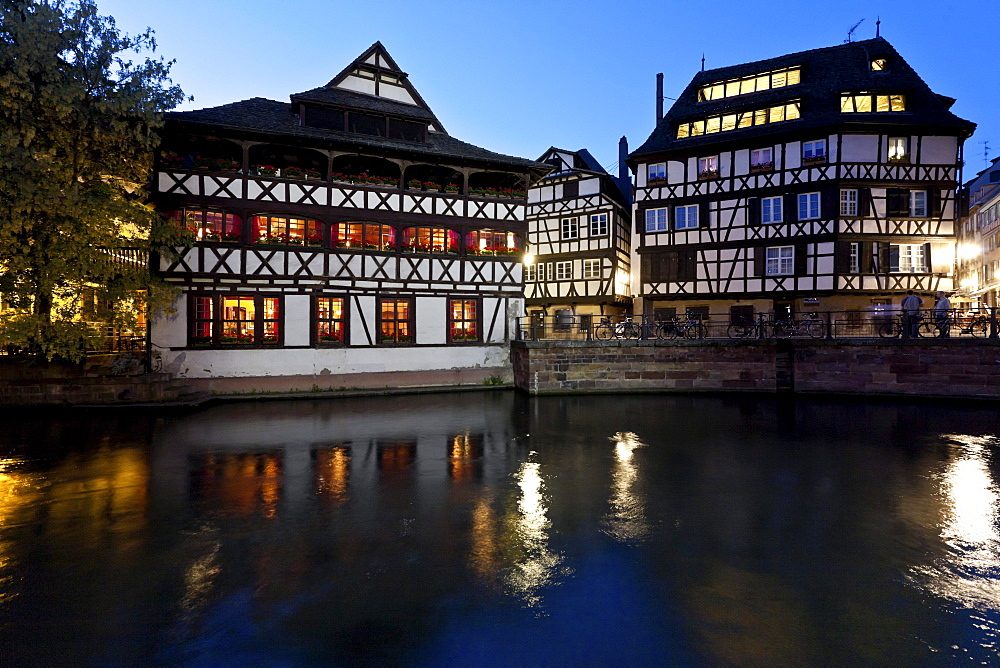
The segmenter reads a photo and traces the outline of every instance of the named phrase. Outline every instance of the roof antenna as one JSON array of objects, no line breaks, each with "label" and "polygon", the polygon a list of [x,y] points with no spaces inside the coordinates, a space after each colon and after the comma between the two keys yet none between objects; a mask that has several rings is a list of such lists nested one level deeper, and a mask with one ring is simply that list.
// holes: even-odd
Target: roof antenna
[{"label": "roof antenna", "polygon": [[880,17],[878,17],[876,23],[876,38],[880,38]]},{"label": "roof antenna", "polygon": [[984,146],[984,164],[988,167],[990,163],[989,158],[989,153],[990,149],[988,140],[978,142]]},{"label": "roof antenna", "polygon": [[847,34],[847,38],[844,42],[845,44],[850,43],[853,41],[854,32],[860,25],[866,19],[862,18],[849,29]]},{"label": "roof antenna", "polygon": [[701,59],[701,71],[704,72],[705,70],[705,59],[704,52]]}]

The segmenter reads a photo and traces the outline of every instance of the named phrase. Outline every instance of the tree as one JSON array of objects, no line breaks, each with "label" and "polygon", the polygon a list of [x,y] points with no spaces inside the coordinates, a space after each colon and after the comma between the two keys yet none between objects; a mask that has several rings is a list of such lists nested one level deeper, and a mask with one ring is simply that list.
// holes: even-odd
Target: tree
[{"label": "tree", "polygon": [[144,185],[148,182],[163,112],[183,101],[183,91],[169,80],[170,61],[143,56],[133,63],[131,54],[155,54],[156,44],[151,29],[134,37],[119,32],[112,17],[99,15],[93,0],[0,0],[0,292],[9,309],[0,313],[0,345],[25,348],[48,359],[60,358],[78,361],[84,356],[82,342],[89,333],[84,318],[84,297],[103,306],[102,316],[110,325],[127,326],[135,323],[137,300],[158,309],[169,301],[168,288],[149,271],[148,252],[174,241],[172,229],[147,203]]}]

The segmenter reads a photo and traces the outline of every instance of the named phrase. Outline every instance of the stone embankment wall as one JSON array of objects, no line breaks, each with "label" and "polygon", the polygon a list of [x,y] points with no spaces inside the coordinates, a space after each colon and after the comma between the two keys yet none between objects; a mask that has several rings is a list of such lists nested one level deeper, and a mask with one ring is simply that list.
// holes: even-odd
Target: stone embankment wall
[{"label": "stone embankment wall", "polygon": [[951,339],[947,340],[871,340],[844,342],[832,340],[704,341],[514,342],[512,352],[515,386],[532,393],[668,391],[675,392],[776,392],[1000,398],[1000,342],[993,340]]}]

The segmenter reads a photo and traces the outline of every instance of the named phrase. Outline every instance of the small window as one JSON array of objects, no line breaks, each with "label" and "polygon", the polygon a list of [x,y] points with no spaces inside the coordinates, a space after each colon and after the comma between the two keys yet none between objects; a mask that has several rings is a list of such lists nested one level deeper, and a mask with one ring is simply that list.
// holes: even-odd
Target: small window
[{"label": "small window", "polygon": [[884,57],[880,57],[871,59],[871,71],[885,71],[887,68],[887,59]]},{"label": "small window", "polygon": [[666,168],[665,163],[659,163],[649,164],[647,167],[647,182],[649,183],[666,180]]},{"label": "small window", "polygon": [[252,220],[255,243],[264,244],[299,245],[320,246],[324,245],[323,227],[321,222],[314,220],[273,216],[254,216]]},{"label": "small window", "polygon": [[657,208],[655,209],[647,209],[645,213],[645,232],[651,232],[667,231],[668,227],[668,217],[666,208]]},{"label": "small window", "polygon": [[479,342],[479,307],[477,299],[449,299],[449,311],[448,328],[450,342]]},{"label": "small window", "polygon": [[826,162],[826,140],[815,140],[811,141],[803,142],[802,149],[802,159],[804,165]]},{"label": "small window", "polygon": [[764,148],[760,149],[752,150],[750,154],[750,168],[752,172],[771,171],[774,165],[772,148]]},{"label": "small window", "polygon": [[560,233],[560,238],[563,240],[578,238],[579,233],[578,228],[578,223],[576,218],[561,218]]},{"label": "small window", "polygon": [[524,278],[525,282],[532,282],[536,281],[536,265],[526,265],[524,269]]},{"label": "small window", "polygon": [[710,156],[708,157],[703,157],[698,159],[698,179],[708,179],[717,178],[719,175],[718,156]]},{"label": "small window", "polygon": [[805,220],[818,219],[820,216],[820,193],[806,193],[798,195],[798,220]]},{"label": "small window", "polygon": [[890,271],[896,273],[921,273],[925,271],[925,248],[923,244],[893,244],[889,246],[889,257]]},{"label": "small window", "polygon": [[517,255],[520,251],[521,245],[521,240],[519,236],[511,231],[483,229],[470,232],[466,235],[466,254],[474,255],[507,256]]},{"label": "small window", "polygon": [[771,247],[766,249],[766,275],[770,276],[783,275],[790,275],[793,273],[794,259],[794,246],[782,246],[780,247]]},{"label": "small window", "polygon": [[418,227],[405,228],[403,232],[402,248],[403,252],[426,253],[446,253],[457,254],[459,250],[459,232],[442,228]]},{"label": "small window", "polygon": [[685,229],[698,228],[698,205],[694,205],[678,206],[675,207],[675,229],[680,230]]},{"label": "small window", "polygon": [[888,141],[888,161],[905,163],[909,161],[908,142],[908,138],[904,137],[890,137]]},{"label": "small window", "polygon": [[380,343],[412,343],[414,339],[413,299],[407,298],[379,298],[378,303],[378,312],[379,318],[378,329],[379,335],[378,339]]},{"label": "small window", "polygon": [[595,214],[590,216],[590,236],[593,237],[607,236],[609,231],[608,224],[608,214]]},{"label": "small window", "polygon": [[861,242],[851,242],[849,246],[849,264],[848,269],[849,273],[860,273],[860,264]]},{"label": "small window", "polygon": [[927,191],[921,190],[910,191],[910,217],[925,217],[928,215],[927,210]]},{"label": "small window", "polygon": [[783,199],[781,196],[761,198],[761,223],[776,223],[782,221],[782,205]]},{"label": "small window", "polygon": [[556,276],[556,280],[569,280],[573,278],[572,261],[561,261],[555,263]]},{"label": "small window", "polygon": [[840,216],[858,216],[858,189],[841,189],[840,194]]},{"label": "small window", "polygon": [[314,297],[314,329],[315,343],[322,345],[342,345],[346,343],[345,332],[346,319],[345,308],[345,299],[341,297]]},{"label": "small window", "polygon": [[383,225],[368,223],[345,222],[336,224],[333,230],[333,243],[339,248],[344,248],[370,250],[395,250],[395,228],[388,225]]},{"label": "small window", "polygon": [[240,241],[242,225],[240,216],[220,211],[187,208],[179,211],[170,212],[167,217],[181,227],[194,236],[197,241],[215,241],[236,242]]},{"label": "small window", "polygon": [[583,273],[582,277],[585,279],[597,278],[601,278],[601,265],[602,263],[600,259],[585,259],[583,262]]}]

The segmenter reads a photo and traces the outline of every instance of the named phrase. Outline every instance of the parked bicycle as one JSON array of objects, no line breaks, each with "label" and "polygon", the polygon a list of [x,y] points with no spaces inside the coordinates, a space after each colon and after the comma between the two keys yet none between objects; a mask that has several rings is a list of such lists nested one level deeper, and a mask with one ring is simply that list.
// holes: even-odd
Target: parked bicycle
[{"label": "parked bicycle", "polygon": [[745,318],[741,318],[731,323],[727,328],[727,335],[731,338],[738,339],[761,338],[767,338],[771,330],[773,323],[763,313],[759,313],[755,319]]},{"label": "parked bicycle", "polygon": [[883,338],[898,338],[903,336],[907,326],[913,325],[907,320],[914,319],[918,321],[913,330],[915,337],[932,337],[938,334],[938,329],[937,324],[931,321],[924,321],[924,313],[918,313],[912,316],[901,314],[879,325],[878,330],[878,335]]},{"label": "parked bicycle", "polygon": [[596,339],[602,340],[617,339],[640,339],[642,331],[642,326],[634,322],[630,316],[625,316],[622,321],[616,323],[607,317],[602,317],[601,321],[595,328],[594,334]]},{"label": "parked bicycle", "polygon": [[956,317],[950,323],[953,330],[958,329],[960,334],[968,334],[976,338],[984,338],[989,336],[990,330],[990,322],[989,318],[983,315],[970,314],[970,315]]},{"label": "parked bicycle", "polygon": [[820,318],[816,312],[806,314],[805,318],[797,320],[791,319],[778,320],[773,323],[773,333],[776,338],[788,338],[798,336],[806,336],[812,338],[822,338],[825,334],[825,322]]},{"label": "parked bicycle", "polygon": [[701,319],[695,314],[688,313],[683,320],[675,318],[664,331],[664,338],[678,339],[677,338],[701,339],[705,337],[705,326]]}]

